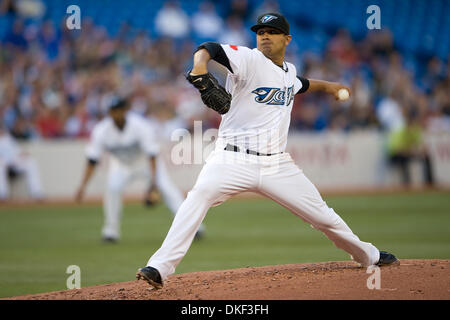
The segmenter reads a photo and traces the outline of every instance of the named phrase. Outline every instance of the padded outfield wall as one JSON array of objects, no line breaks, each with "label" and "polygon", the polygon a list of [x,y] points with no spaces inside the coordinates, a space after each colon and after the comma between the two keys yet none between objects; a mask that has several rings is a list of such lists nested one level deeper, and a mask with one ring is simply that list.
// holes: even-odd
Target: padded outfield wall
[{"label": "padded outfield wall", "polygon": [[[356,190],[400,186],[400,174],[386,165],[385,136],[377,132],[356,132],[348,134],[325,133],[321,134],[295,134],[290,136],[287,149],[296,163],[319,189],[334,190]],[[73,197],[80,182],[86,162],[84,150],[87,140],[43,140],[22,144],[22,148],[37,161],[46,197],[52,199],[67,199]],[[188,161],[196,164],[174,164],[170,157],[176,155],[179,163],[180,140],[165,142],[162,147],[164,159],[171,177],[176,185],[186,193],[192,187],[202,166],[202,162],[211,150],[213,144],[203,142],[204,149],[201,155],[191,153]],[[426,139],[432,162],[434,175],[438,186],[446,188],[450,187],[450,132],[427,134]],[[104,155],[87,189],[86,197],[98,197],[103,195],[106,179],[109,157]],[[126,196],[141,196],[148,178],[143,175],[142,179],[134,181],[126,190]],[[27,198],[25,181],[22,177],[12,182],[12,190],[13,198]],[[413,186],[422,186],[421,163],[414,163],[411,167]],[[190,143],[192,147],[203,143],[200,139]],[[137,164],[145,168],[147,164],[142,158]]]}]

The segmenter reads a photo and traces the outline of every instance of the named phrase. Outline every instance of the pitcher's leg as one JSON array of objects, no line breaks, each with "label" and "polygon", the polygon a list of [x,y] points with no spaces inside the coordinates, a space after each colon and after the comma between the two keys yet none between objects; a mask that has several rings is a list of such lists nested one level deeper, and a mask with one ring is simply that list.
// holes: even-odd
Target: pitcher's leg
[{"label": "pitcher's leg", "polygon": [[229,164],[217,164],[212,160],[206,163],[199,175],[196,183],[193,189],[188,193],[187,197],[182,204],[176,214],[171,227],[161,247],[149,260],[147,265],[157,269],[164,281],[170,274],[174,273],[177,266],[185,255],[191,244],[195,235],[203,220],[208,210],[212,206],[217,205],[223,202],[234,194],[247,190],[254,186],[256,182],[255,168],[247,165]]},{"label": "pitcher's leg", "polygon": [[339,248],[344,250],[351,255],[354,260],[365,266],[373,265],[379,261],[379,252],[377,248],[370,243],[361,241],[352,231],[339,215],[325,203],[316,188],[295,164],[287,164],[282,164],[280,168],[281,173],[263,177],[260,192],[277,202],[311,225],[316,229],[320,230]]},{"label": "pitcher's leg", "polygon": [[191,244],[194,238],[195,234],[199,228],[208,210],[211,206],[212,202],[205,199],[201,191],[193,189],[189,192],[187,197],[180,207],[175,216],[169,231],[162,245],[152,256],[146,265],[156,268],[164,281],[169,275],[174,273],[177,266],[185,255]]}]

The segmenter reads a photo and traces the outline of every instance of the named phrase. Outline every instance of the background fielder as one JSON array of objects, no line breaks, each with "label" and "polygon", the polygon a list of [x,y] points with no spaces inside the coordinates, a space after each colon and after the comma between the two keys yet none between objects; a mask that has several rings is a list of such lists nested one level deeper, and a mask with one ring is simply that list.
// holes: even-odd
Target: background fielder
[{"label": "background fielder", "polygon": [[24,175],[27,183],[28,192],[31,198],[35,200],[43,200],[43,190],[39,170],[36,161],[20,149],[20,147],[13,137],[0,125],[0,201],[7,200],[10,196],[9,179],[10,175]]},{"label": "background fielder", "polygon": [[[284,61],[286,47],[292,39],[287,21],[281,14],[269,13],[258,17],[257,23],[251,30],[257,33],[257,48],[253,49],[239,46],[208,43],[200,45],[194,56],[194,66],[187,79],[200,91],[204,104],[223,114],[215,149],[208,158],[194,186],[179,209],[167,236],[159,250],[151,256],[146,267],[139,269],[136,277],[146,281],[156,288],[162,287],[164,281],[175,269],[188,250],[196,232],[210,207],[220,204],[235,194],[247,191],[256,192],[275,201],[326,235],[338,247],[349,253],[354,260],[365,266],[377,264],[390,264],[399,261],[392,255],[378,250],[374,245],[360,240],[335,211],[327,206],[314,186],[297,166],[285,150],[294,94],[309,91],[322,91],[332,94],[337,98],[340,89],[349,89],[337,83],[305,79],[297,76],[295,65]],[[226,88],[232,94],[231,107],[227,108],[227,93],[220,94],[221,89],[207,71],[207,63],[212,58],[228,69]]]},{"label": "background fielder", "polygon": [[[91,136],[91,140],[86,150],[88,161],[82,181],[76,195],[76,200],[80,201],[83,197],[88,183],[103,152],[107,151],[111,157],[104,199],[104,223],[102,234],[104,241],[115,242],[120,238],[120,223],[122,212],[122,195],[127,184],[135,179],[146,177],[150,182],[145,197],[146,204],[153,204],[159,200],[159,191],[160,191],[168,208],[174,215],[184,199],[180,190],[173,184],[167,171],[163,160],[158,155],[160,150],[156,134],[150,122],[138,115],[128,111],[129,106],[127,100],[120,100],[111,106],[109,110],[109,116],[98,123],[94,128]],[[135,165],[142,154],[147,155],[151,175],[143,168]]]}]

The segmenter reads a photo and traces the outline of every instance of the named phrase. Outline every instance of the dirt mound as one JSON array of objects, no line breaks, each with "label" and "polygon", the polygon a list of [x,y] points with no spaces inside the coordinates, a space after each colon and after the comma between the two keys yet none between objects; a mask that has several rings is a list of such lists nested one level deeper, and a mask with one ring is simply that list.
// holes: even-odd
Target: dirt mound
[{"label": "dirt mound", "polygon": [[380,288],[369,289],[368,284],[376,285],[373,280],[375,273],[367,273],[367,269],[359,267],[352,261],[255,267],[229,270],[176,274],[168,278],[163,289],[154,290],[144,281],[134,281],[102,285],[78,289],[14,297],[9,299],[28,300],[214,300],[279,300],[364,299],[398,300],[409,299],[450,299],[450,260],[401,260],[401,265],[383,267],[379,269]]}]

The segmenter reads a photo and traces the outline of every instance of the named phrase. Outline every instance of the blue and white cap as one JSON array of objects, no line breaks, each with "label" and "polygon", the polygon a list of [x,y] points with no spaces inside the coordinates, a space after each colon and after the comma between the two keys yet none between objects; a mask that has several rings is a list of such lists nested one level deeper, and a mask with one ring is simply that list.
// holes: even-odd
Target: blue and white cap
[{"label": "blue and white cap", "polygon": [[251,28],[252,31],[257,32],[258,29],[265,27],[270,27],[275,28],[281,31],[286,34],[289,34],[289,24],[285,17],[282,15],[278,13],[264,13],[257,18],[257,24],[253,25]]}]

